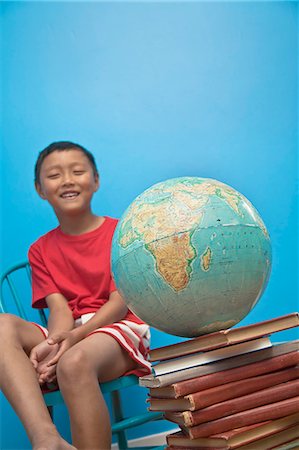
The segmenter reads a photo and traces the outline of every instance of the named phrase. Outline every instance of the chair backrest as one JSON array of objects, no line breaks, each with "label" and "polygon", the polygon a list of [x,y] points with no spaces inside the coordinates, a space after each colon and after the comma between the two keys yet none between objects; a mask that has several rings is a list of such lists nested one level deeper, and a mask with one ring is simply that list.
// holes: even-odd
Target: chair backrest
[{"label": "chair backrest", "polygon": [[[31,269],[28,261],[24,261],[9,268],[2,275],[0,281],[0,313],[10,312],[13,304],[18,315],[25,320],[29,320],[28,315],[24,307],[25,297],[25,293],[31,292]],[[45,327],[47,324],[47,318],[44,310],[40,308],[39,313],[41,322]]]}]

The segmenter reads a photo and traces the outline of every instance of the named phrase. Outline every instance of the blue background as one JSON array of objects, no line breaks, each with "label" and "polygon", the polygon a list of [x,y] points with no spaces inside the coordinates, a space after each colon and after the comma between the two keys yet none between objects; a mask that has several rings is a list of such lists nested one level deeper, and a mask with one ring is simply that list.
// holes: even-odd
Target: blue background
[{"label": "blue background", "polygon": [[[214,178],[230,185],[246,196],[259,211],[270,232],[273,248],[273,270],[268,287],[259,303],[241,324],[246,324],[295,311],[298,307],[298,217],[297,213],[298,83],[298,6],[296,2],[225,2],[215,3],[85,2],[5,2],[1,4],[2,54],[1,180],[2,244],[2,269],[26,258],[28,247],[36,238],[56,225],[56,220],[48,205],[36,195],[33,185],[33,168],[38,151],[54,140],[74,140],[85,146],[95,154],[101,174],[101,188],[93,203],[95,213],[119,217],[133,199],[152,184],[169,178],[186,175]],[[1,449],[31,448],[15,415],[2,396]],[[137,390],[127,396],[130,410],[144,410],[145,389]],[[169,422],[145,426],[131,433],[133,437],[172,428]],[[56,415],[60,430],[69,439],[69,431],[65,409],[60,407]],[[178,339],[153,330],[153,347],[174,342]],[[296,338],[296,329],[282,334],[285,339]]]}]

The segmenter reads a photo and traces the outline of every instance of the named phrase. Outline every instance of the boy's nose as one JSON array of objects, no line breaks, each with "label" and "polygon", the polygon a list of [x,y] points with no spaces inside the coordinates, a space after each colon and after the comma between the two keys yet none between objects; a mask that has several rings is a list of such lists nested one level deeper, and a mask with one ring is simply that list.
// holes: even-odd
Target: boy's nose
[{"label": "boy's nose", "polygon": [[62,183],[64,186],[67,185],[73,185],[74,183],[73,179],[71,175],[65,175],[62,181]]}]

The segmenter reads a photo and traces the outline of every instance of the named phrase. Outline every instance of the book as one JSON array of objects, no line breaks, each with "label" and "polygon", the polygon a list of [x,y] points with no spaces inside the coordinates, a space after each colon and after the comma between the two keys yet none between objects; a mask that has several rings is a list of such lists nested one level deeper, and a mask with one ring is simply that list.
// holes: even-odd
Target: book
[{"label": "book", "polygon": [[149,402],[151,411],[183,411],[188,410],[192,411],[225,401],[226,400],[242,396],[248,394],[295,379],[299,379],[299,366],[295,366],[267,374],[240,380],[207,389],[178,398],[158,398],[150,397],[147,401]]},{"label": "book", "polygon": [[295,397],[250,409],[225,417],[191,427],[180,426],[184,433],[192,439],[200,437],[207,437],[211,435],[221,433],[239,427],[241,427],[267,420],[272,420],[296,413],[299,411],[299,396],[295,396]]},{"label": "book", "polygon": [[[190,447],[179,446],[172,445],[164,447],[164,450],[188,450],[189,448]],[[192,447],[192,450],[206,450],[207,448],[208,447],[204,447],[200,446],[201,447],[195,446],[197,447]],[[208,450],[217,450],[213,448],[211,448],[213,449],[209,448]]]},{"label": "book", "polygon": [[230,345],[272,334],[276,332],[299,326],[299,316],[298,312],[290,314],[248,325],[240,327],[232,328],[204,335],[177,343],[150,350],[149,355],[150,362],[161,361],[201,351],[205,351]]},{"label": "book", "polygon": [[294,450],[298,450],[299,448],[299,438],[295,438],[294,440],[290,441],[286,442],[288,443],[277,445],[279,446],[272,447],[273,450],[289,450],[293,449]]},{"label": "book", "polygon": [[213,435],[209,437],[206,437],[191,439],[185,435],[180,431],[169,434],[166,436],[167,446],[180,446],[192,449],[198,447],[212,447],[229,449],[233,449],[238,447],[255,441],[291,427],[293,425],[299,424],[299,412],[294,414],[278,419],[231,430],[217,435]]},{"label": "book", "polygon": [[[164,450],[189,450],[189,447],[182,446],[170,445],[165,447]],[[192,450],[218,450],[218,448],[209,448],[201,446],[200,447],[196,446],[197,447],[192,447]]]},{"label": "book", "polygon": [[[218,372],[223,372],[230,369],[247,365],[255,362],[262,361],[281,355],[292,352],[299,352],[299,340],[279,344],[275,344],[270,347],[252,352],[221,360],[207,364],[157,376],[150,374],[139,378],[139,385],[151,388],[159,388],[183,381]],[[242,370],[243,374],[243,378],[247,377],[244,370]],[[225,377],[225,373],[220,375]]]},{"label": "book", "polygon": [[[299,438],[299,429],[298,425],[295,425],[290,428],[274,434],[265,438],[263,438],[250,444],[242,446],[242,450],[249,450],[268,449],[272,448],[276,446],[280,449],[280,445],[289,443],[294,440]],[[287,448],[291,448],[288,445]]]},{"label": "book", "polygon": [[[172,446],[167,446],[163,449],[166,450],[188,450],[188,447],[178,446],[170,445]],[[206,450],[206,447],[205,447],[199,446],[201,447],[192,447],[192,450]],[[211,449],[209,447],[209,450],[214,450],[213,448]]]},{"label": "book", "polygon": [[166,419],[184,426],[187,427],[192,427],[202,423],[214,421],[214,420],[254,408],[294,397],[299,394],[299,379],[297,379],[258,391],[244,396],[238,397],[222,402],[214,404],[204,408],[193,411],[184,411],[182,412],[168,411],[164,414]]},{"label": "book", "polygon": [[152,366],[152,370],[156,377],[157,376],[176,371],[197,366],[232,357],[238,355],[251,352],[272,346],[270,339],[266,337],[261,338],[236,344],[226,347],[205,352],[196,353],[191,355],[166,361]]},{"label": "book", "polygon": [[194,446],[168,445],[164,450],[215,450],[222,449],[229,450],[233,448],[237,448],[241,450],[269,450],[267,449],[276,450],[292,450],[298,449],[299,443],[299,438],[298,423],[296,425],[267,437],[259,440],[256,440],[252,443],[247,445],[243,445],[236,447],[227,446],[225,447],[198,446]]}]

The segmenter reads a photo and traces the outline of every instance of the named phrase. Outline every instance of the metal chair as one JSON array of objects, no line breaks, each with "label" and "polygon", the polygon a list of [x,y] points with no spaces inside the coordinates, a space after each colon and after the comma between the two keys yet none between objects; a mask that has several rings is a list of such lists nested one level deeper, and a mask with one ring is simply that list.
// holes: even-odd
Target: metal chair
[{"label": "metal chair", "polygon": [[[121,377],[110,382],[101,383],[100,387],[103,394],[110,394],[111,398],[112,420],[112,434],[116,435],[119,448],[119,450],[125,450],[129,449],[126,431],[131,428],[141,425],[154,420],[158,420],[163,418],[163,414],[159,412],[155,412],[145,411],[144,413],[129,417],[125,417],[123,411],[120,392],[123,388],[138,385],[138,377],[134,375],[130,375]],[[0,280],[0,313],[11,312],[26,320],[30,320],[23,305],[29,302],[31,291],[31,270],[28,262],[23,262],[13,266],[3,273]],[[60,390],[44,393],[45,404],[48,406],[53,418],[53,407],[64,402]],[[39,313],[41,324],[47,326],[47,317],[45,312],[42,308]],[[163,450],[165,446],[153,447],[137,447],[141,449]],[[27,296],[27,300],[23,298]]]}]

